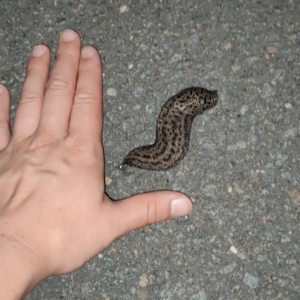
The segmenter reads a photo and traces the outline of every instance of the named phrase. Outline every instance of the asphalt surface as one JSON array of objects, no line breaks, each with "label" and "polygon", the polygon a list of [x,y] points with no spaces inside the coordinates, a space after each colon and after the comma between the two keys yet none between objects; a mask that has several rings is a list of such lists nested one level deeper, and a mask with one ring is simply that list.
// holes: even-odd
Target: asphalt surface
[{"label": "asphalt surface", "polygon": [[[121,199],[135,193],[157,189],[175,189],[186,193],[192,197],[195,208],[190,216],[155,225],[133,232],[119,240],[76,272],[48,279],[32,291],[26,300],[81,299],[185,299],[196,300],[225,299],[300,300],[299,262],[300,258],[300,177],[299,173],[300,53],[300,1],[244,1],[198,0],[184,1],[149,0],[131,1],[90,1],[86,0],[6,1],[0,0],[0,82],[10,88],[13,100],[10,113],[13,119],[17,100],[24,76],[27,58],[33,46],[42,42],[49,46],[54,57],[58,34],[66,28],[73,28],[81,34],[83,45],[92,44],[101,52],[104,75],[104,143],[106,159],[107,192],[113,199]],[[219,100],[217,107],[196,118],[192,128],[190,149],[185,159],[175,168],[166,172],[154,172],[132,168],[119,171],[118,166],[129,150],[154,141],[156,119],[161,107],[168,98],[182,89],[192,85],[218,90]]]}]

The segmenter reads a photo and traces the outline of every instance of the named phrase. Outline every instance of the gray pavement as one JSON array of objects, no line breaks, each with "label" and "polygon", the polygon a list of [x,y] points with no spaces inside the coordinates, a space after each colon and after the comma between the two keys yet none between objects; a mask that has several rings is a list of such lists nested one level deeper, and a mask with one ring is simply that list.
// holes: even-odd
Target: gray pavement
[{"label": "gray pavement", "polygon": [[[300,0],[278,1],[236,1],[206,0],[202,1],[130,0],[91,1],[85,0],[8,1],[0,0],[0,82],[10,88],[13,99],[11,114],[13,118],[17,99],[23,79],[28,54],[33,46],[42,42],[46,43],[54,53],[59,32],[68,27],[76,30],[82,35],[82,43],[94,45],[101,52],[104,75],[104,143],[106,159],[107,192],[113,199],[120,199],[139,192],[157,189],[175,189],[186,193],[193,198],[194,212],[188,217],[173,220],[135,231],[119,240],[79,270],[71,274],[48,279],[34,290],[26,300],[79,299],[183,299],[198,300],[223,299],[300,300],[299,262],[300,258],[300,182],[299,167],[300,127],[299,123],[300,103],[299,89],[300,85]],[[119,171],[118,166],[129,150],[154,141],[156,119],[161,107],[168,97],[189,86],[199,86],[218,90],[219,100],[217,107],[195,119],[192,130],[190,149],[185,159],[175,168],[166,172],[154,172],[131,168]]]}]

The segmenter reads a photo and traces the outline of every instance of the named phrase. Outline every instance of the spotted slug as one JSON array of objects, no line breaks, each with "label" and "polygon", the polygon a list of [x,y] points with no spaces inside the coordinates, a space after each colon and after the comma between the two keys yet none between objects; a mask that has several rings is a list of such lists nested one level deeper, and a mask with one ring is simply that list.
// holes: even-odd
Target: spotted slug
[{"label": "spotted slug", "polygon": [[121,164],[125,165],[149,170],[164,171],[177,166],[181,160],[185,157],[189,147],[191,126],[193,121],[196,116],[213,107],[217,104],[218,98],[217,91],[211,91],[198,87],[191,87],[185,89],[168,99],[162,108],[158,118],[156,129],[156,139],[154,144],[142,146],[134,149],[128,153]]}]

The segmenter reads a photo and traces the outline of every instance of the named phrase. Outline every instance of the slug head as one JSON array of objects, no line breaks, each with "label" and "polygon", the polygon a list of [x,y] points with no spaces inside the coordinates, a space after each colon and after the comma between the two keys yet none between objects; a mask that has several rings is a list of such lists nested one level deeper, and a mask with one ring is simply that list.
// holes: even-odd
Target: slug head
[{"label": "slug head", "polygon": [[212,91],[206,90],[205,91],[202,96],[200,94],[199,98],[200,106],[203,106],[203,111],[204,111],[213,107],[217,104],[218,100],[218,97],[217,90]]},{"label": "slug head", "polygon": [[217,104],[218,100],[218,96],[217,91],[210,91],[203,88],[197,87],[192,87],[184,90],[174,96],[174,108],[176,108],[182,112],[190,115],[195,116],[213,107]]}]

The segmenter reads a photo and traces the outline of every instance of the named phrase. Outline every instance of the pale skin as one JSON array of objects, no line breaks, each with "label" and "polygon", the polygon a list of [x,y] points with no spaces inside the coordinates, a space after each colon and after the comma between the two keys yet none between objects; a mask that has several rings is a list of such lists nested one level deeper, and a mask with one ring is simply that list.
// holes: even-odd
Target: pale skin
[{"label": "pale skin", "polygon": [[49,76],[50,51],[45,45],[36,46],[30,55],[27,70],[16,113],[13,132],[9,131],[9,115],[10,99],[8,89],[0,85],[0,283],[0,300],[24,298],[35,286],[48,277],[73,271],[81,266],[112,243],[116,239],[133,230],[151,224],[189,214],[192,209],[192,204],[188,196],[174,191],[158,191],[139,194],[114,203],[104,192],[104,163],[102,139],[102,72],[99,54],[93,47],[87,46],[81,49],[80,38],[76,32],[68,29],[62,33],[59,40],[55,64]]}]

